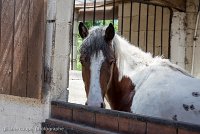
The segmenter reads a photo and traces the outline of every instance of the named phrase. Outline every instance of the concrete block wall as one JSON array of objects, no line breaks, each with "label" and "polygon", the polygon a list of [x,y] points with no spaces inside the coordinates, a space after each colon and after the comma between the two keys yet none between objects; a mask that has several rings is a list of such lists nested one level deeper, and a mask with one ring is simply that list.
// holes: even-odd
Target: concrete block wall
[{"label": "concrete block wall", "polygon": [[[154,23],[155,6],[151,5],[149,5],[148,22],[148,30],[147,29],[147,4],[141,4],[141,8],[140,25],[140,37],[139,41],[140,43],[140,47],[144,50],[146,50],[146,31],[148,31],[148,51],[149,52],[153,53]],[[131,35],[131,43],[137,46],[138,44],[138,37],[139,9],[139,3],[133,2],[132,11],[132,16]],[[165,57],[168,58],[168,47],[169,41],[168,43],[169,31],[169,27],[170,19],[169,21],[170,14],[170,10],[164,7],[163,12],[163,42],[162,40],[163,46],[163,52],[162,52]],[[155,55],[161,55],[161,28],[162,8],[157,6],[156,11],[156,16],[155,35],[155,47],[156,45],[155,51]],[[123,23],[123,36],[128,39],[129,39],[130,25],[131,5],[130,3],[126,3],[124,4]],[[119,29],[119,33],[121,33],[122,17],[122,4],[119,4],[118,16],[118,20],[119,24],[118,25]]]},{"label": "concrete block wall", "polygon": [[[186,69],[190,72],[191,71],[192,63],[192,58],[193,48],[192,50],[193,42],[195,40],[193,40],[195,29],[197,13],[198,12],[199,0],[187,0],[186,5],[186,22],[185,20],[186,26],[186,42],[185,47],[186,45],[185,53],[186,51],[185,60],[185,65]],[[200,38],[198,38],[197,38],[195,50],[195,59],[193,65],[194,63],[194,75],[198,77],[200,77],[200,59],[199,61],[200,55]],[[198,25],[197,36],[199,37],[200,33],[200,22]]]},{"label": "concrete block wall", "polygon": [[186,39],[186,33],[185,24],[186,14],[183,12],[174,12],[173,15],[172,19],[171,34],[171,61],[176,64],[183,68],[185,68],[185,51],[186,45],[185,47]]}]

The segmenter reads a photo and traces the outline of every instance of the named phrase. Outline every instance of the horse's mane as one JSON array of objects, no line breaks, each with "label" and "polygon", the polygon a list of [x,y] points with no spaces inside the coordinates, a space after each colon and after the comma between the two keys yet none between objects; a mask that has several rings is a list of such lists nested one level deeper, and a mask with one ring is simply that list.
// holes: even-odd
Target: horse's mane
[{"label": "horse's mane", "polygon": [[186,75],[191,76],[190,74],[183,69],[176,65],[172,63],[167,59],[163,59],[163,57],[161,56],[157,56],[153,58],[151,54],[143,51],[139,48],[132,45],[125,39],[117,34],[116,34],[113,40],[113,45],[115,48],[115,55],[117,58],[117,66],[119,70],[119,80],[121,80],[123,76],[130,76],[134,75],[134,73],[143,69],[148,66],[152,66],[156,65],[163,66],[167,66],[174,70],[179,71]]}]

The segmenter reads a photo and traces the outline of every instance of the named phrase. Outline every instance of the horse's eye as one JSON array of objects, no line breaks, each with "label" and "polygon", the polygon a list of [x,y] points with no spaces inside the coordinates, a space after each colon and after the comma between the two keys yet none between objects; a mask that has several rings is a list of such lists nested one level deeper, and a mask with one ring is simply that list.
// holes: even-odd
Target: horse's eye
[{"label": "horse's eye", "polygon": [[111,59],[110,61],[109,59],[109,63],[111,66],[114,62],[115,64],[115,59]]},{"label": "horse's eye", "polygon": [[80,62],[83,66],[84,60],[83,59],[80,59]]}]

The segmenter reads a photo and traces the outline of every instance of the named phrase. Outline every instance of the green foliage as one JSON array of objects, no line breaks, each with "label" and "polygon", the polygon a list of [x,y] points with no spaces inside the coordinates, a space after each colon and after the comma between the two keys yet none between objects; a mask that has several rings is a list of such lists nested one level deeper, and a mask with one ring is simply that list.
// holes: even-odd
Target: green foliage
[{"label": "green foliage", "polygon": [[[80,61],[80,52],[79,52],[81,44],[82,44],[82,39],[78,33],[77,46],[77,51],[78,49],[77,58],[77,66],[76,70],[77,70],[81,71],[82,69],[82,67]],[[87,21],[84,23],[87,28],[90,29],[92,27],[93,27],[93,21]],[[103,20],[98,20],[100,21],[95,21],[95,24],[94,25],[97,26],[103,26],[104,22]],[[118,32],[118,20],[115,20],[114,23],[115,32]],[[113,20],[105,20],[105,26],[110,25],[108,24],[113,23]]]}]

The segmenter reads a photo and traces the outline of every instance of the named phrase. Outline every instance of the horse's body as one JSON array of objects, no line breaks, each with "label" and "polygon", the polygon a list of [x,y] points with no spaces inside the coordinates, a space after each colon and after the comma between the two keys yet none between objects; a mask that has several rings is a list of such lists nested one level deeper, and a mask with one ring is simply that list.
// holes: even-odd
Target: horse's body
[{"label": "horse's body", "polygon": [[[144,52],[138,48],[130,44],[124,39],[118,35],[116,33],[114,37],[106,44],[111,46],[111,50],[107,51],[106,52],[110,51],[114,52],[113,56],[116,61],[111,63],[113,65],[107,65],[107,71],[104,75],[103,72],[106,70],[101,68],[102,65],[105,69],[105,63],[104,59],[109,59],[105,55],[105,46],[102,50],[100,46],[94,53],[95,55],[90,62],[93,65],[99,65],[94,68],[91,67],[88,72],[89,75],[91,73],[91,77],[87,77],[86,76],[87,69],[83,69],[83,75],[86,88],[86,91],[88,99],[87,103],[92,106],[97,106],[97,101],[102,102],[105,95],[112,109],[124,111],[130,111],[134,113],[139,114],[163,118],[168,119],[188,122],[193,123],[200,124],[200,80],[193,77],[184,70],[173,64],[167,60],[160,57],[153,58],[150,54]],[[95,44],[95,41],[100,41],[97,36],[109,36],[107,31],[113,32],[113,28],[110,24],[106,31],[102,28],[97,28],[92,30],[88,36],[86,33],[81,33],[87,35],[83,45],[87,44],[88,48],[83,50],[85,51],[90,49],[90,45],[88,41],[90,38],[90,34],[94,36],[95,34],[95,40],[90,41],[96,45],[100,45],[97,43]],[[100,96],[92,98],[92,94],[94,95],[95,92]],[[96,84],[93,79],[89,81],[89,79],[95,78],[97,79]],[[97,69],[94,78],[92,72],[95,72],[95,68]],[[95,33],[95,30],[100,30],[98,29],[102,29],[98,33]],[[101,62],[92,63],[95,61],[99,61],[100,58]],[[100,89],[101,93],[98,93]],[[92,103],[93,100],[96,103]]]}]

